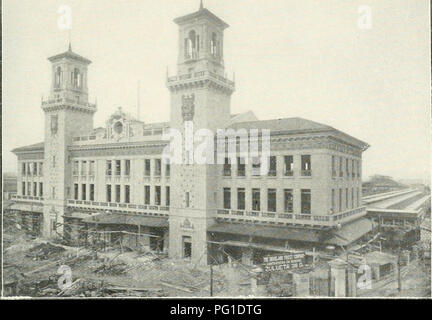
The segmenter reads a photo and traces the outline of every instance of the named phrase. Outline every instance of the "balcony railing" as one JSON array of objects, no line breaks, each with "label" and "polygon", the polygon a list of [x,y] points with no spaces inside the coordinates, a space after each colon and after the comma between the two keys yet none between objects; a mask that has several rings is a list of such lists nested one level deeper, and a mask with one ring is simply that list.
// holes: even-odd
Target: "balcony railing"
[{"label": "balcony railing", "polygon": [[93,201],[77,200],[69,199],[66,204],[70,207],[76,207],[85,209],[98,210],[110,210],[121,211],[130,213],[143,214],[165,216],[167,216],[169,212],[169,206],[147,205],[142,205],[126,203],[114,202],[103,202]]},{"label": "balcony railing", "polygon": [[268,176],[275,177],[276,175],[276,170],[274,169],[270,169],[268,172]]},{"label": "balcony railing", "polygon": [[221,209],[216,210],[217,217],[222,219],[239,220],[250,220],[255,222],[289,224],[301,224],[312,225],[331,226],[335,226],[340,223],[349,221],[355,218],[357,218],[366,214],[366,207],[360,207],[336,214],[322,215],[302,214],[298,214],[282,212],[271,212],[239,210]]},{"label": "balcony railing", "polygon": [[199,79],[200,78],[207,77],[218,80],[219,81],[229,85],[233,87],[236,85],[233,81],[229,80],[228,79],[213,72],[209,71],[200,71],[198,72],[197,72],[186,74],[175,76],[167,77],[167,83],[175,82],[181,80]]},{"label": "balcony railing", "polygon": [[14,200],[32,201],[42,201],[45,199],[41,196],[36,196],[24,195],[20,195],[14,194],[16,195],[11,195],[11,199]]},{"label": "balcony railing", "polygon": [[310,170],[301,170],[301,175],[304,176],[310,176],[312,175],[312,171]]},{"label": "balcony railing", "polygon": [[294,176],[294,171],[292,170],[287,170],[284,172],[284,176],[289,176],[290,177]]}]

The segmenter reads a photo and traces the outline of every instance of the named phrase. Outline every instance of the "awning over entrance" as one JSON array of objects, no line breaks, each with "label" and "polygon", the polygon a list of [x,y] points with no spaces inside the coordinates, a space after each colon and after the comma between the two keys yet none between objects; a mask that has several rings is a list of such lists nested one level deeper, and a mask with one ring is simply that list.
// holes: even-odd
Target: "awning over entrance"
[{"label": "awning over entrance", "polygon": [[102,213],[100,214],[91,216],[83,219],[83,222],[87,223],[110,224],[136,225],[146,226],[153,227],[168,227],[168,218],[164,217],[133,216],[125,214],[109,213]]},{"label": "awning over entrance", "polygon": [[43,206],[27,204],[23,203],[16,203],[12,205],[7,209],[12,210],[22,211],[38,213],[43,213]]},{"label": "awning over entrance", "polygon": [[324,243],[334,245],[344,246],[348,245],[357,240],[373,229],[373,222],[366,218],[362,218],[355,220],[344,225],[343,225],[341,229],[334,232],[332,237]]},{"label": "awning over entrance", "polygon": [[321,242],[321,234],[323,231],[299,228],[281,227],[252,224],[230,223],[222,223],[218,223],[208,228],[208,232],[214,232],[241,235],[247,235],[251,236],[287,240],[303,241],[312,242]]}]

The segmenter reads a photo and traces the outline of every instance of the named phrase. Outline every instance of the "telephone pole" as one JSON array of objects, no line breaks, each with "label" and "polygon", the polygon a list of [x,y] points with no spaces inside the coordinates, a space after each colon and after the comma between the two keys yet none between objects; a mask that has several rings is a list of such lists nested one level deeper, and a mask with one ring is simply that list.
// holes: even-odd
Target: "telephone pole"
[{"label": "telephone pole", "polygon": [[210,295],[212,298],[213,294],[213,266],[214,265],[210,264]]}]

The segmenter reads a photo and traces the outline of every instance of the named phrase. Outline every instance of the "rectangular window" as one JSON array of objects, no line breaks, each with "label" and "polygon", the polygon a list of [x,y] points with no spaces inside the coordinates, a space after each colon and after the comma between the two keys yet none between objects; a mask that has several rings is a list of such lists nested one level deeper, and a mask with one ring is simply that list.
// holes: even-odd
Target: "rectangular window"
[{"label": "rectangular window", "polygon": [[360,188],[357,188],[357,206],[359,207],[361,204],[360,192]]},{"label": "rectangular window", "polygon": [[311,156],[309,155],[301,155],[301,175],[304,176],[311,176]]},{"label": "rectangular window", "polygon": [[293,190],[291,189],[284,189],[284,212],[291,213],[293,212]]},{"label": "rectangular window", "polygon": [[74,184],[74,199],[77,200],[78,200],[78,194],[79,186],[78,184]]},{"label": "rectangular window", "polygon": [[86,200],[86,184],[82,184],[82,193],[81,197],[82,195],[82,200]]},{"label": "rectangular window", "polygon": [[276,176],[277,168],[276,156],[270,156],[269,161],[269,169],[268,176]]},{"label": "rectangular window", "polygon": [[340,211],[342,211],[342,189],[339,189],[339,202],[338,200],[339,204],[338,209]]},{"label": "rectangular window", "polygon": [[81,166],[81,174],[82,176],[86,176],[87,174],[87,161],[82,161]]},{"label": "rectangular window", "polygon": [[89,174],[90,176],[94,176],[95,174],[95,161],[90,161],[89,164]]},{"label": "rectangular window", "polygon": [[41,181],[39,184],[39,196],[42,197],[43,197],[43,184]]},{"label": "rectangular window", "polygon": [[339,177],[343,177],[343,159],[341,156],[339,159]]},{"label": "rectangular window", "polygon": [[28,182],[27,185],[27,195],[31,196],[32,187],[31,186],[31,182]]},{"label": "rectangular window", "polygon": [[332,157],[332,177],[335,177],[336,175],[336,159],[334,155]]},{"label": "rectangular window", "polygon": [[357,176],[360,177],[361,173],[360,175],[360,171],[361,163],[359,159],[357,162]]},{"label": "rectangular window", "polygon": [[42,176],[43,176],[43,164],[41,161],[39,164],[39,175]]},{"label": "rectangular window", "polygon": [[353,158],[352,161],[352,176],[354,179],[355,175],[355,162],[356,162]]},{"label": "rectangular window", "polygon": [[348,209],[349,208],[349,204],[347,203],[349,203],[349,199],[348,194],[349,193],[348,188],[346,188],[345,193],[345,209]]},{"label": "rectangular window", "polygon": [[165,173],[166,177],[170,177],[170,163],[168,158],[167,160]]},{"label": "rectangular window", "polygon": [[111,192],[112,194],[111,189],[111,185],[106,185],[106,200],[107,202],[111,202],[112,201]]},{"label": "rectangular window", "polygon": [[230,160],[229,158],[225,158],[224,162],[223,171],[223,176],[231,176],[231,167]]},{"label": "rectangular window", "polygon": [[144,185],[144,204],[149,205],[150,203],[150,186],[146,185],[145,187]]},{"label": "rectangular window", "polygon": [[95,186],[94,184],[90,184],[89,195],[89,199],[90,201],[94,201],[94,186]]},{"label": "rectangular window", "polygon": [[79,161],[74,161],[73,166],[73,174],[74,176],[78,176],[79,174]]},{"label": "rectangular window", "polygon": [[119,203],[121,198],[121,186],[119,185],[115,185],[115,202]]},{"label": "rectangular window", "polygon": [[124,171],[125,176],[130,176],[130,160],[125,160],[125,173]]},{"label": "rectangular window", "polygon": [[352,188],[351,191],[351,208],[354,208],[354,188]]},{"label": "rectangular window", "polygon": [[350,176],[349,167],[349,160],[347,157],[345,165],[346,170],[346,174],[348,178]]},{"label": "rectangular window", "polygon": [[56,188],[54,187],[52,187],[52,199],[56,199]]},{"label": "rectangular window", "polygon": [[33,175],[36,176],[38,175],[38,169],[37,171],[38,163],[34,162],[33,165]]},{"label": "rectangular window", "polygon": [[260,189],[252,189],[252,210],[255,211],[260,211]]},{"label": "rectangular window", "polygon": [[170,206],[170,187],[168,186],[166,186],[166,198],[165,196],[166,202],[166,206]]},{"label": "rectangular window", "polygon": [[155,186],[155,205],[160,205],[161,203],[161,187],[159,186]]},{"label": "rectangular window", "polygon": [[22,175],[25,176],[26,174],[26,163],[22,163]]},{"label": "rectangular window", "polygon": [[246,168],[244,158],[240,157],[237,157],[237,176],[241,176],[244,177],[246,172]]},{"label": "rectangular window", "polygon": [[335,208],[335,191],[336,190],[332,189],[331,198],[331,213],[334,213],[336,211]]},{"label": "rectangular window", "polygon": [[301,189],[301,213],[304,214],[310,214],[311,212],[311,190],[309,189]]},{"label": "rectangular window", "polygon": [[267,210],[270,212],[276,212],[276,189],[268,189],[267,196]]},{"label": "rectangular window", "polygon": [[37,184],[35,181],[33,184],[33,196],[37,196]]},{"label": "rectangular window", "polygon": [[120,176],[121,174],[121,160],[115,160],[115,174],[116,176]]},{"label": "rectangular window", "polygon": [[25,196],[26,194],[26,183],[24,182],[22,182],[22,195]]},{"label": "rectangular window", "polygon": [[155,176],[159,177],[160,175],[161,177],[161,159],[155,159]]},{"label": "rectangular window", "polygon": [[112,162],[111,160],[107,160],[106,163],[106,174],[107,176],[111,176],[112,174]]},{"label": "rectangular window", "polygon": [[237,191],[237,209],[240,210],[245,210],[245,189],[243,188],[238,188]]},{"label": "rectangular window", "polygon": [[223,195],[224,209],[231,209],[231,189],[229,188],[224,188],[223,191]]},{"label": "rectangular window", "polygon": [[31,176],[32,172],[31,167],[31,163],[27,163],[27,175]]},{"label": "rectangular window", "polygon": [[150,159],[145,159],[145,173],[144,173],[146,177],[149,177],[150,175],[150,168],[151,164],[150,163]]},{"label": "rectangular window", "polygon": [[260,157],[253,157],[252,160],[252,175],[255,176],[260,176],[261,172],[261,162]]},{"label": "rectangular window", "polygon": [[188,191],[187,193],[186,191],[185,196],[186,207],[189,207],[190,205],[190,195]]},{"label": "rectangular window", "polygon": [[130,203],[130,187],[129,185],[125,185],[124,187],[125,197],[125,201],[123,202],[127,203]]}]

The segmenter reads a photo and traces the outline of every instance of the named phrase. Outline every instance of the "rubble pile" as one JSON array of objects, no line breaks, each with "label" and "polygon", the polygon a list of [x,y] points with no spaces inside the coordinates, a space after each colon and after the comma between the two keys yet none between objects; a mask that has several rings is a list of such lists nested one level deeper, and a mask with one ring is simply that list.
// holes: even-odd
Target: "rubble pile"
[{"label": "rubble pile", "polygon": [[42,243],[30,249],[26,255],[26,257],[32,258],[34,260],[47,260],[52,258],[58,256],[64,252],[65,250],[63,247],[54,245],[50,243]]},{"label": "rubble pile", "polygon": [[93,272],[98,274],[115,276],[116,275],[124,275],[127,271],[128,267],[129,266],[124,263],[119,262],[121,263],[111,264],[105,264],[105,263],[97,267],[93,270]]}]

